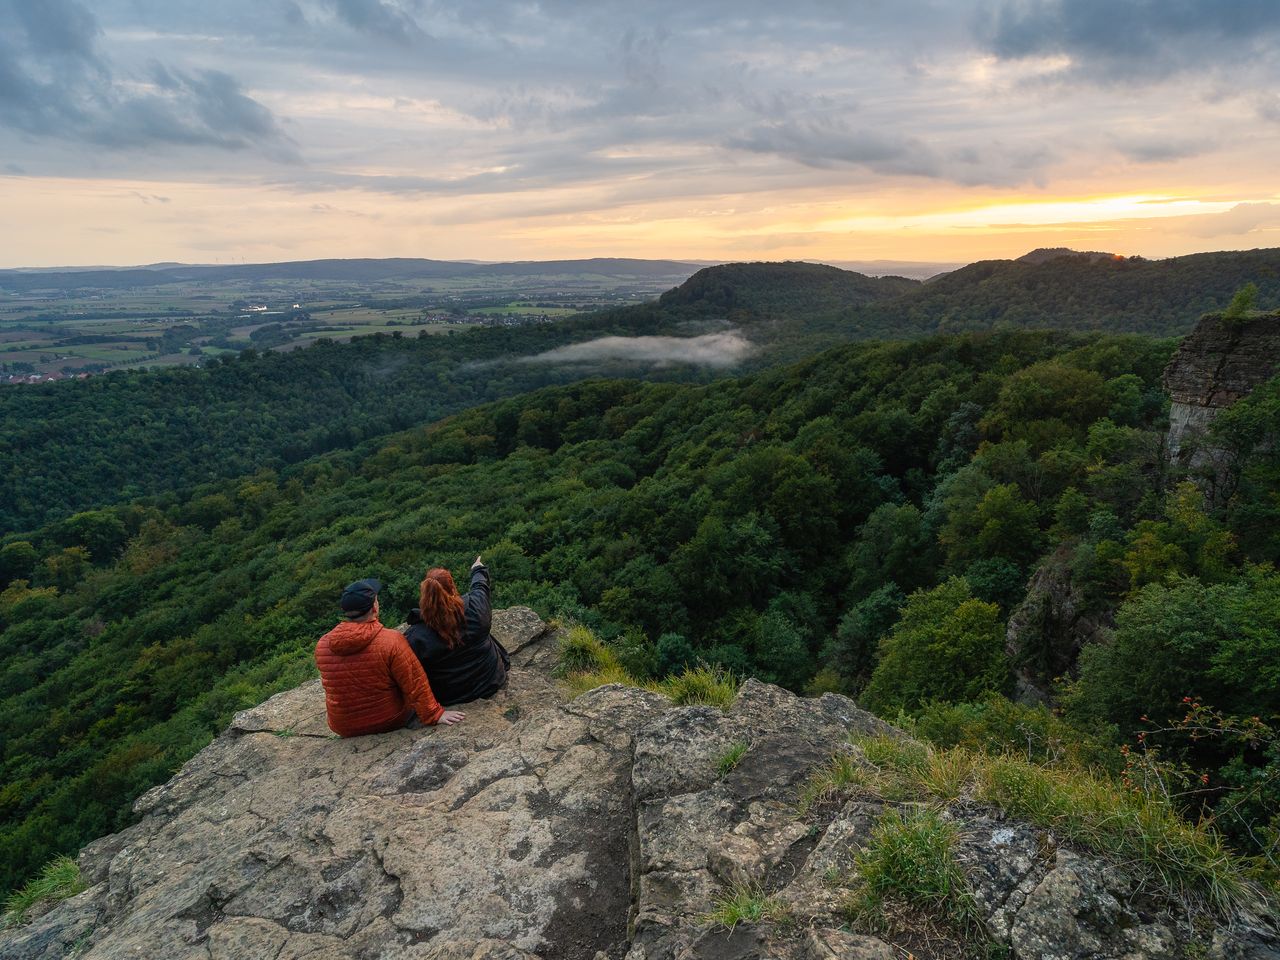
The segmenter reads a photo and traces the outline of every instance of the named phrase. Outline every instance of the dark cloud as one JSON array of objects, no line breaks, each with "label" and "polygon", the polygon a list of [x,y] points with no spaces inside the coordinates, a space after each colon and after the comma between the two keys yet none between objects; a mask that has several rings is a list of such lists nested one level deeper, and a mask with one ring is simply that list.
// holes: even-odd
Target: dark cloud
[{"label": "dark cloud", "polygon": [[205,145],[230,150],[258,149],[278,160],[295,159],[296,151],[271,112],[245,93],[232,75],[216,70],[182,71],[154,63],[144,76],[132,76],[115,68],[97,49],[102,32],[91,11],[74,0],[0,0],[0,124],[36,137],[89,143],[112,148],[149,148],[161,145]]},{"label": "dark cloud", "polygon": [[1011,185],[1037,181],[1041,171],[1055,159],[1052,151],[1042,143],[1028,147],[1006,146],[996,141],[982,147],[958,146],[943,150],[919,138],[891,132],[847,127],[842,121],[824,116],[757,125],[745,134],[727,139],[726,145],[735,149],[775,154],[816,169],[856,167],[881,175],[922,177],[947,180],[964,185]]},{"label": "dark cloud", "polygon": [[1115,148],[1128,159],[1141,163],[1158,163],[1171,162],[1201,155],[1214,149],[1214,144],[1205,138],[1168,137],[1153,135],[1121,135],[1114,139]]},{"label": "dark cloud", "polygon": [[806,166],[829,169],[834,166],[860,166],[880,173],[934,176],[938,171],[936,159],[925,145],[917,140],[893,134],[848,128],[841,122],[829,119],[815,118],[760,124],[740,136],[730,137],[725,144],[735,149],[782,155]]},{"label": "dark cloud", "polygon": [[1280,4],[1272,0],[1000,0],[983,8],[977,20],[976,34],[981,44],[1000,58],[1017,59],[1036,56],[1067,55],[1074,61],[1071,74],[1099,80],[1162,76],[1218,60],[1227,48],[1238,56],[1248,51],[1268,49],[1280,28]]},{"label": "dark cloud", "polygon": [[403,46],[410,46],[429,38],[412,16],[395,3],[387,0],[333,0],[334,9],[340,19],[350,27],[365,34]]},{"label": "dark cloud", "polygon": [[621,63],[628,82],[644,87],[655,88],[661,85],[664,78],[663,48],[670,35],[664,28],[642,29],[631,27],[624,31],[620,42]]},{"label": "dark cloud", "polygon": [[74,0],[11,0],[11,8],[22,27],[32,48],[46,54],[64,54],[87,61],[96,60],[95,42],[102,31],[92,13]]}]

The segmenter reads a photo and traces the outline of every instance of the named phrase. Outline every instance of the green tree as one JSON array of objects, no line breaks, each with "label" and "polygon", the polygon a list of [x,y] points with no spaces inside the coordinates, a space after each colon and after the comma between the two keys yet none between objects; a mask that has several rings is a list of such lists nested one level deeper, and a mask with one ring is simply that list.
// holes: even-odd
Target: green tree
[{"label": "green tree", "polygon": [[39,554],[29,541],[13,541],[0,548],[0,585],[5,585],[16,579],[29,579],[39,559]]},{"label": "green tree", "polygon": [[1185,712],[1183,697],[1196,698],[1235,715],[1268,716],[1280,711],[1280,575],[1272,568],[1255,567],[1231,582],[1209,585],[1191,577],[1175,577],[1168,583],[1149,583],[1119,609],[1112,643],[1088,646],[1081,654],[1079,680],[1071,687],[1067,701],[1071,712],[1083,722],[1113,721],[1129,732],[1139,727],[1144,716],[1160,723],[1176,719]]},{"label": "green tree", "polygon": [[1245,318],[1254,310],[1259,293],[1257,285],[1253,282],[1249,282],[1237,291],[1223,314],[1224,319],[1237,320]]},{"label": "green tree", "polygon": [[990,692],[1005,693],[1010,689],[1010,671],[1004,652],[1004,635],[997,605],[974,599],[969,583],[962,578],[952,578],[930,591],[917,591],[908,598],[899,621],[880,643],[879,659],[862,699],[867,708],[887,716],[901,709],[912,711],[933,700],[958,702],[977,699]]}]

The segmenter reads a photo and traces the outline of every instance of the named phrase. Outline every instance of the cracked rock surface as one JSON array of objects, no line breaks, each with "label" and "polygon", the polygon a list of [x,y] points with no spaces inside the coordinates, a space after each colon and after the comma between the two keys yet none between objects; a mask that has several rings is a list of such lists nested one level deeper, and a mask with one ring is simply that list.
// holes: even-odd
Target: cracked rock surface
[{"label": "cracked rock surface", "polygon": [[[19,930],[0,932],[0,955],[9,960],[152,958],[230,960],[748,960],[762,956],[803,960],[885,960],[906,956],[903,946],[847,927],[842,909],[857,856],[891,803],[859,794],[801,817],[796,798],[814,770],[841,749],[860,759],[849,734],[903,735],[840,696],[804,699],[769,685],[747,680],[730,708],[679,707],[651,692],[610,684],[568,702],[554,680],[555,636],[530,610],[497,611],[493,630],[514,654],[510,684],[491,700],[468,704],[463,724],[343,740],[329,734],[318,680],[279,695],[236,717],[228,730],[164,784],[137,800],[138,823],[86,846],[79,858],[88,889]],[[1178,918],[1135,887],[1122,871],[1057,845],[1045,832],[980,809],[949,808],[958,829],[957,857],[994,942],[1015,958],[1160,960],[1185,956]],[[730,890],[745,887],[771,897],[786,918],[724,929],[708,917]],[[1277,940],[1263,931],[1220,930],[1207,955],[1223,960],[1278,960]]]}]

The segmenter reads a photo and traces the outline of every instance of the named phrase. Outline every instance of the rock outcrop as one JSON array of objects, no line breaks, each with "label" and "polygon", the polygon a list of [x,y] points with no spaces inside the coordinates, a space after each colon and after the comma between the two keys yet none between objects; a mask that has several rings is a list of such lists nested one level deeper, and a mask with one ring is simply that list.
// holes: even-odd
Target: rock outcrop
[{"label": "rock outcrop", "polygon": [[1280,372],[1280,313],[1234,320],[1218,315],[1206,315],[1180,345],[1164,372],[1163,383],[1172,400],[1165,446],[1169,463],[1186,471],[1202,485],[1211,502],[1220,502],[1229,496],[1230,466],[1225,453],[1204,442],[1209,425],[1219,412],[1250,393],[1256,387]]},{"label": "rock outcrop", "polygon": [[1020,702],[1032,704],[1049,702],[1053,679],[1072,674],[1083,646],[1100,641],[1113,624],[1110,610],[1094,608],[1073,580],[1070,566],[1073,544],[1065,544],[1045,559],[1029,580],[1025,598],[1010,614],[1006,629],[1006,652],[1013,667],[1016,685],[1016,697]]},{"label": "rock outcrop", "polygon": [[[90,888],[18,930],[0,934],[0,954],[8,960],[159,958],[166,960],[523,960],[680,960],[779,957],[797,960],[869,960],[956,955],[928,941],[896,941],[848,930],[842,909],[856,857],[891,802],[869,793],[800,810],[798,794],[813,772],[840,750],[865,763],[850,734],[903,735],[836,694],[808,700],[750,680],[729,708],[679,707],[655,693],[610,684],[567,702],[552,676],[556,644],[530,610],[500,611],[494,629],[513,652],[512,682],[490,701],[470,704],[463,724],[346,740],[328,734],[319,682],[305,684],[238,715],[228,730],[166,783],[138,799],[138,823],[88,846],[79,859]],[[1113,865],[1059,846],[1046,832],[956,803],[944,812],[959,829],[958,856],[993,940],[1015,958],[1165,960],[1184,956],[1186,922]],[[767,894],[785,915],[727,929],[709,916],[734,889]],[[1221,930],[1208,956],[1244,960],[1280,957],[1274,943]]]}]

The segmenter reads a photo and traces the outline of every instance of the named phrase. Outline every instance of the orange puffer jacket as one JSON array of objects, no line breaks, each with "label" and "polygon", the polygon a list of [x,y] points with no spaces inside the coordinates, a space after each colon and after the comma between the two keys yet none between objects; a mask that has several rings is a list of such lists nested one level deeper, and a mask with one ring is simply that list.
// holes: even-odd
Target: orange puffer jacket
[{"label": "orange puffer jacket", "polygon": [[377,619],[361,623],[341,622],[317,642],[315,657],[325,692],[328,723],[333,732],[345,737],[384,732],[402,727],[408,718],[410,706],[425,724],[434,724],[444,711],[435,698],[423,669],[401,633],[384,627]]}]

